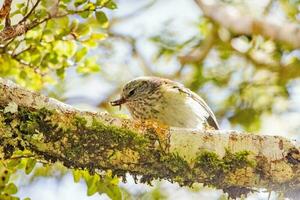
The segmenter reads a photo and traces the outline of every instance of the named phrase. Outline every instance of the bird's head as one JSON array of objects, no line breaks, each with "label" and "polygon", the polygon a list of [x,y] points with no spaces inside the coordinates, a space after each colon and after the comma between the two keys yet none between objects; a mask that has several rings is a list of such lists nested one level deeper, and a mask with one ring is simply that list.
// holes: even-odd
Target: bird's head
[{"label": "bird's head", "polygon": [[145,99],[151,97],[152,94],[156,92],[159,87],[162,83],[160,78],[154,77],[139,77],[126,83],[124,87],[123,88],[120,99],[111,102],[112,107],[113,106],[120,106],[123,104],[134,104],[144,100]]}]

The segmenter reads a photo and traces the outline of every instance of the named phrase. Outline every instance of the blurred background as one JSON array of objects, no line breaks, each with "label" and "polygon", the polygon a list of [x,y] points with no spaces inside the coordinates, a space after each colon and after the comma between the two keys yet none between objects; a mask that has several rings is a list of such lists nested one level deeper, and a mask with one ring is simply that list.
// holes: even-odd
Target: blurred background
[{"label": "blurred background", "polygon": [[[259,31],[252,34],[237,34],[203,14],[201,8],[192,0],[119,0],[112,4],[103,7],[101,14],[96,15],[72,14],[42,23],[22,36],[14,39],[0,48],[0,76],[10,79],[28,88],[58,99],[81,109],[124,115],[128,113],[125,108],[121,110],[109,106],[109,101],[118,98],[122,86],[132,78],[145,75],[165,77],[182,83],[203,97],[216,115],[222,129],[233,129],[258,134],[280,135],[292,139],[300,140],[300,52],[299,45],[287,44],[281,41],[271,40],[260,35]],[[21,198],[29,197],[33,200],[81,200],[110,199],[107,195],[98,193],[87,197],[87,188],[84,180],[74,183],[71,171],[58,164],[49,167],[38,163],[28,176],[23,170],[19,170],[11,178],[18,188],[17,196]],[[241,12],[243,16],[256,18],[283,27],[292,24],[299,27],[300,17],[300,0],[223,0],[221,1],[202,1],[209,4],[215,3],[221,8],[227,8],[229,13]],[[128,174],[128,183],[119,183],[124,199],[227,199],[225,195],[219,190],[204,188],[197,184],[194,188],[183,188],[165,181],[155,181],[152,186],[136,184]],[[97,1],[58,1],[41,1],[31,19],[42,18],[59,5],[58,9],[75,10]],[[13,2],[11,18],[12,23],[22,19],[28,2],[30,6],[35,4],[34,0],[25,1],[17,0]],[[269,192],[262,190],[250,196],[246,199],[268,199]],[[282,195],[271,193],[270,199],[280,199]],[[2,21],[1,29],[5,26]],[[240,18],[242,25],[244,18]]]}]

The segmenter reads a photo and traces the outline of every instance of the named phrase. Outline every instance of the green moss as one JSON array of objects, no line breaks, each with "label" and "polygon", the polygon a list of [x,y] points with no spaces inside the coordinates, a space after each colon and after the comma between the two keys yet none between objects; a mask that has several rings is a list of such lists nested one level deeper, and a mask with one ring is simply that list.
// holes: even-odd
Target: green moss
[{"label": "green moss", "polygon": [[[70,159],[83,158],[84,160],[107,153],[110,149],[114,151],[121,151],[126,148],[129,148],[144,155],[150,142],[149,138],[145,137],[127,129],[109,125],[105,125],[102,121],[97,119],[91,115],[84,117],[70,114],[68,117],[60,116],[60,113],[53,110],[49,110],[45,108],[37,109],[30,109],[19,106],[17,113],[2,113],[3,118],[2,121],[7,125],[11,124],[13,120],[16,120],[17,124],[12,132],[18,133],[18,136],[26,139],[30,143],[43,150],[54,148],[56,152],[64,152],[65,156]],[[68,124],[69,129],[61,129],[66,124]],[[87,123],[87,117],[91,118],[91,123]]]},{"label": "green moss", "polygon": [[247,167],[255,167],[255,162],[251,160],[249,160],[248,156],[250,155],[250,151],[242,151],[234,153],[232,153],[228,150],[226,150],[226,155],[222,158],[220,158],[216,153],[207,151],[202,152],[197,158],[194,167],[196,168],[200,168],[206,176],[206,183],[209,184],[215,185],[216,184],[220,184],[224,181],[223,180],[227,173],[233,172],[237,169]]},{"label": "green moss", "polygon": [[105,124],[104,122],[98,119],[93,116],[87,116],[88,118],[81,116],[75,115],[71,120],[71,126],[73,125],[72,131],[66,135],[68,148],[65,148],[63,151],[67,158],[78,160],[84,163],[88,161],[97,160],[96,165],[101,165],[103,158],[115,160],[113,156],[117,152],[121,152],[125,153],[130,149],[137,153],[135,156],[138,158],[148,153],[146,151],[149,144],[149,140],[145,137],[133,131],[127,129]]},{"label": "green moss", "polygon": [[87,121],[84,117],[76,116],[75,115],[75,119],[74,124],[78,127],[85,127],[87,123]]},{"label": "green moss", "polygon": [[13,121],[13,118],[12,118],[10,113],[4,113],[2,108],[0,106],[0,114],[1,112],[0,119],[0,130],[3,137],[4,133],[5,135],[10,134],[12,134],[8,131],[6,131],[10,129],[7,125]]},{"label": "green moss", "polygon": [[243,195],[247,194],[251,191],[249,188],[237,186],[226,185],[225,181],[225,177],[227,177],[229,173],[234,173],[238,169],[249,167],[254,167],[256,166],[255,162],[249,159],[251,152],[247,151],[242,151],[233,153],[228,150],[226,150],[225,156],[221,159],[216,153],[207,151],[202,152],[197,158],[194,167],[194,171],[198,168],[205,174],[204,181],[204,185],[210,185],[214,187],[223,189],[224,192],[228,193],[229,197],[234,199]]},{"label": "green moss", "polygon": [[250,152],[245,150],[246,151],[235,152],[237,153],[232,153],[228,150],[226,150],[226,153],[223,159],[225,166],[227,166],[228,170],[232,171],[233,170],[240,168],[247,167],[247,166],[251,167],[255,167],[256,164],[254,160],[250,160],[248,157],[250,154]]},{"label": "green moss", "polygon": [[207,151],[203,152],[197,157],[197,158],[194,166],[197,168],[201,168],[204,173],[211,177],[212,176],[217,175],[218,171],[219,172],[224,170],[225,166],[223,162],[216,153]]},{"label": "green moss", "polygon": [[144,172],[140,182],[145,183],[151,184],[152,180],[161,178],[169,180],[171,182],[176,182],[182,186],[191,185],[195,180],[195,176],[193,171],[189,165],[187,161],[186,161],[181,157],[177,154],[164,154],[158,150],[153,150],[144,156],[140,161],[143,165],[141,166]]},{"label": "green moss", "polygon": [[93,129],[100,133],[102,137],[105,137],[106,142],[108,138],[111,142],[119,143],[118,144],[120,147],[125,148],[131,145],[139,146],[141,147],[149,142],[146,137],[141,136],[134,132],[128,129],[118,127],[110,125],[111,126],[104,125],[101,121],[93,120],[92,126],[92,130]]},{"label": "green moss", "polygon": [[[42,139],[41,134],[44,136],[44,142],[53,142],[57,141],[66,135],[70,139],[74,139],[74,133],[76,137],[77,137],[81,144],[75,142],[74,149],[76,153],[80,152],[82,149],[77,145],[81,146],[85,143],[91,143],[95,140],[99,141],[100,146],[108,148],[113,147],[118,149],[122,149],[126,147],[131,147],[134,149],[143,149],[149,141],[146,137],[141,136],[134,132],[127,129],[104,124],[103,122],[94,118],[91,126],[87,126],[87,121],[85,117],[78,116],[74,116],[72,124],[75,126],[72,129],[72,135],[70,129],[66,131],[59,128],[58,123],[60,123],[51,118],[52,114],[56,114],[55,111],[51,111],[44,108],[35,110],[30,110],[20,107],[17,118],[18,118],[20,123],[18,128],[20,132],[24,135],[31,138],[38,138],[34,135],[39,134],[39,138]],[[13,114],[9,114],[6,119],[9,120],[14,118]]]},{"label": "green moss", "polygon": [[179,155],[175,154],[169,154],[165,155],[160,158],[160,162],[163,163],[164,163],[165,167],[168,169],[173,173],[178,175],[182,175],[185,174],[186,170],[190,169],[189,164],[182,158]]},{"label": "green moss", "polygon": [[[53,123],[52,119],[51,118],[55,113],[55,111],[49,110],[45,108],[38,109],[34,110],[30,110],[26,108],[19,107],[18,117],[20,121],[19,126],[19,131],[24,135],[35,140],[37,139],[41,140],[42,139],[46,142],[53,142],[57,141],[62,138],[63,134],[64,136],[64,130],[63,132],[61,128],[59,128],[57,123]],[[36,134],[40,135],[37,138]]]},{"label": "green moss", "polygon": [[169,154],[164,156],[160,159],[160,163],[163,163],[164,167],[163,166],[160,170],[162,174],[166,173],[167,172],[170,180],[175,181],[182,185],[188,185],[192,183],[193,182],[189,180],[193,177],[188,175],[193,173],[187,161],[183,159],[183,158],[176,154]]},{"label": "green moss", "polygon": [[144,145],[145,145],[149,142],[146,137],[141,136],[134,132],[128,129],[118,127],[110,125],[106,125],[101,121],[94,118],[91,126],[87,126],[87,121],[84,117],[76,116],[75,119],[75,125],[77,128],[78,133],[79,131],[79,137],[84,136],[84,138],[89,139],[97,139],[98,143],[100,141],[101,146],[106,147],[115,147],[119,150],[130,147],[134,149],[137,148],[141,149],[145,147]]}]

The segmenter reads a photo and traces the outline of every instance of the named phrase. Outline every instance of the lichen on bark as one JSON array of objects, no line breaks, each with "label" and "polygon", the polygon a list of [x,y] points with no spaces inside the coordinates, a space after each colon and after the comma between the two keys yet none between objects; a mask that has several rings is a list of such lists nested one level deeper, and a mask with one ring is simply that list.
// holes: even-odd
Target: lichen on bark
[{"label": "lichen on bark", "polygon": [[250,192],[255,188],[267,188],[268,190],[281,191],[289,195],[299,195],[300,181],[299,175],[300,167],[300,158],[299,147],[287,139],[276,136],[265,136],[240,134],[235,131],[215,131],[180,129],[164,126],[156,122],[147,121],[143,122],[119,118],[103,113],[97,113],[77,110],[60,102],[26,90],[11,83],[0,79],[0,126],[1,158],[8,159],[16,149],[22,150],[27,149],[34,153],[36,157],[50,163],[61,161],[67,168],[87,169],[92,173],[99,170],[111,170],[114,174],[124,177],[127,172],[135,177],[139,176],[141,182],[150,182],[154,179],[164,179],[178,183],[183,186],[189,186],[196,182],[222,189],[232,197],[237,197]]}]

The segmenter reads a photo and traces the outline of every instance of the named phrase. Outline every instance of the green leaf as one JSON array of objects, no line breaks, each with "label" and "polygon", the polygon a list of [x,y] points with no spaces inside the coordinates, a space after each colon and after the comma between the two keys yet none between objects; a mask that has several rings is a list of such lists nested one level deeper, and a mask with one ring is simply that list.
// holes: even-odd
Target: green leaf
[{"label": "green leaf", "polygon": [[19,75],[21,79],[26,79],[27,75],[26,71],[24,70],[23,69],[20,73],[20,75]]},{"label": "green leaf", "polygon": [[15,166],[17,166],[21,163],[21,159],[13,159],[8,162],[7,167],[9,169],[13,169],[17,167]]},{"label": "green leaf", "polygon": [[42,6],[46,8],[50,7],[50,6],[54,3],[48,0],[42,0],[41,3]]},{"label": "green leaf", "polygon": [[86,47],[81,48],[79,51],[76,52],[74,57],[76,62],[78,62],[87,54],[88,50]]},{"label": "green leaf", "polygon": [[21,161],[17,166],[18,169],[24,169],[26,167],[27,163],[27,160],[29,159],[21,159]]},{"label": "green leaf", "polygon": [[19,200],[19,198],[17,197],[11,196],[7,194],[0,194],[0,199],[3,200]]},{"label": "green leaf", "polygon": [[109,1],[108,3],[104,3],[106,8],[112,9],[116,9],[117,8],[117,4],[113,1]]},{"label": "green leaf", "polygon": [[41,18],[46,17],[48,14],[47,10],[43,9],[40,9],[36,11],[36,16],[34,17]]},{"label": "green leaf", "polygon": [[84,6],[84,10],[94,11],[96,8],[94,3],[89,2],[89,3]]},{"label": "green leaf", "polygon": [[16,194],[18,190],[18,189],[14,183],[10,183],[5,187],[4,192],[4,193],[11,194]]},{"label": "green leaf", "polygon": [[80,180],[82,176],[81,170],[74,170],[72,171],[73,175],[74,182],[78,183]]},{"label": "green leaf", "polygon": [[96,193],[97,191],[98,193],[98,189],[97,184],[100,180],[100,179],[99,175],[95,174],[96,175],[91,175],[86,173],[85,175],[85,179],[88,190],[87,191],[87,195],[90,196]]},{"label": "green leaf", "polygon": [[96,193],[97,191],[98,193],[97,183],[96,185],[96,181],[97,180],[93,179],[94,180],[92,184],[89,186],[88,185],[87,195],[90,196]]},{"label": "green leaf", "polygon": [[96,47],[98,43],[98,41],[100,41],[106,38],[107,36],[107,34],[101,33],[93,33],[95,34],[91,34],[91,36],[87,39],[83,41],[82,42],[83,45],[87,47]]},{"label": "green leaf", "polygon": [[62,67],[56,70],[56,72],[57,76],[62,79],[64,78],[65,73],[65,69],[66,68]]},{"label": "green leaf", "polygon": [[100,26],[104,26],[107,27],[108,23],[108,19],[104,12],[102,11],[98,11],[97,13],[96,11],[96,15],[95,13],[97,21],[102,25]]},{"label": "green leaf", "polygon": [[0,178],[1,178],[0,181],[0,185],[5,185],[5,183],[7,183],[9,179],[9,176],[1,175]]},{"label": "green leaf", "polygon": [[78,19],[74,19],[71,23],[70,28],[70,30],[76,30],[78,28],[79,20]]},{"label": "green leaf", "polygon": [[95,5],[98,6],[102,6],[103,4],[103,0],[96,0],[96,1]]},{"label": "green leaf", "polygon": [[31,173],[31,172],[34,168],[36,163],[36,160],[34,159],[28,158],[30,159],[27,159],[26,167],[25,168],[25,172],[27,175]]},{"label": "green leaf", "polygon": [[69,23],[69,17],[67,16],[63,17],[62,17],[55,20],[55,23],[66,29],[68,27]]},{"label": "green leaf", "polygon": [[99,40],[97,41],[105,39],[108,35],[104,33],[93,33],[90,38],[90,39],[95,40]]},{"label": "green leaf", "polygon": [[20,9],[25,6],[25,3],[17,3],[16,6],[19,10]]},{"label": "green leaf", "polygon": [[85,11],[78,14],[80,15],[80,16],[85,19],[89,17],[92,12],[90,11]]},{"label": "green leaf", "polygon": [[76,69],[78,73],[81,73],[86,74],[98,72],[100,71],[100,67],[96,62],[96,57],[91,57],[87,58],[84,62],[85,63],[81,63]]},{"label": "green leaf", "polygon": [[84,24],[79,24],[75,30],[73,31],[79,36],[83,36],[89,34],[90,30],[90,27],[88,25]]},{"label": "green leaf", "polygon": [[119,181],[120,180],[116,177],[111,177],[111,173],[108,172],[104,178],[104,179],[99,182],[98,183],[98,190],[100,194],[103,193],[107,194],[112,200],[121,200],[122,198],[122,194],[120,189],[118,185]]},{"label": "green leaf", "polygon": [[59,9],[63,10],[67,10],[68,9],[68,5],[64,2],[59,2]]},{"label": "green leaf", "polygon": [[27,197],[22,200],[32,200],[28,197]]},{"label": "green leaf", "polygon": [[85,1],[87,0],[75,0],[74,5],[77,7],[87,2]]},{"label": "green leaf", "polygon": [[67,57],[73,56],[75,54],[76,48],[76,43],[74,41],[70,40],[66,41],[56,41],[55,40],[53,49],[58,55],[62,56],[63,55]]},{"label": "green leaf", "polygon": [[122,198],[122,194],[120,188],[117,186],[107,184],[103,183],[99,183],[98,186],[99,194],[105,193],[106,194],[113,200],[121,200]]}]

